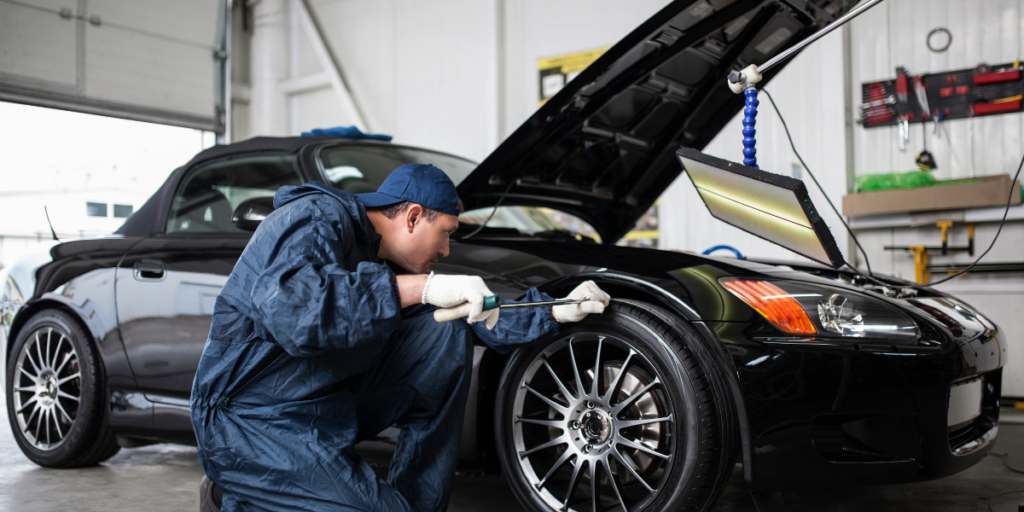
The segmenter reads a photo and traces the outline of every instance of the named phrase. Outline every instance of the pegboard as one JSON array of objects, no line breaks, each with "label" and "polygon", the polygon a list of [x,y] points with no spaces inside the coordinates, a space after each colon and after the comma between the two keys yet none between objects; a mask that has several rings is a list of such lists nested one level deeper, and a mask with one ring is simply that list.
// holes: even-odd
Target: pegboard
[{"label": "pegboard", "polygon": [[[980,65],[975,68],[912,76],[902,68],[897,68],[897,78],[884,81],[862,83],[861,125],[866,128],[897,125],[903,118],[912,123],[929,122],[1005,113],[1021,112],[1024,92],[1020,63],[1009,63],[995,66]],[[919,99],[915,87],[918,83],[923,85],[927,112]]]}]

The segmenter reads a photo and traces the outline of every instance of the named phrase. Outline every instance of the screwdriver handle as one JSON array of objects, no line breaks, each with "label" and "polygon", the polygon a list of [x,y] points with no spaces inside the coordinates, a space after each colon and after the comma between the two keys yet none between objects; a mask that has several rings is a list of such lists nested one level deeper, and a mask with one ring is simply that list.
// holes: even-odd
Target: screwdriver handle
[{"label": "screwdriver handle", "polygon": [[[434,311],[434,317],[435,321],[441,323],[469,316],[471,308],[471,304],[467,302],[456,306],[445,308],[441,308]],[[483,310],[485,311],[497,308],[501,305],[501,298],[497,295],[493,295],[484,299]]]}]

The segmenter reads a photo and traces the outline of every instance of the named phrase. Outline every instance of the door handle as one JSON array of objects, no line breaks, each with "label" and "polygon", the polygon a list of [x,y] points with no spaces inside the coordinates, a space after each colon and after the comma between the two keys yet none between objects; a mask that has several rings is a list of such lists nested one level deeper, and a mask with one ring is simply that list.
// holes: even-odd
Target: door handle
[{"label": "door handle", "polygon": [[136,262],[133,266],[133,275],[136,280],[143,281],[160,281],[164,279],[166,275],[166,266],[161,260],[144,259]]}]

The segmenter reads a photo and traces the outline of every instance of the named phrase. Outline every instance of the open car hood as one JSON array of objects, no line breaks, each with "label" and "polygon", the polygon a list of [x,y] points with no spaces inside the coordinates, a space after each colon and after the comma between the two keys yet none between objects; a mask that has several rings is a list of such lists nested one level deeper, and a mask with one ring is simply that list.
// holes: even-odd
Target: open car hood
[{"label": "open car hood", "polygon": [[[743,96],[732,93],[726,85],[727,74],[751,64],[760,64],[813,33],[851,9],[857,0],[680,0],[671,3],[630,33],[571,81],[512,134],[457,187],[468,210],[495,205],[507,191],[503,205],[545,206],[575,214],[592,225],[607,244],[623,236],[682,171],[673,153],[681,145],[702,150],[745,104]],[[764,75],[765,84],[783,68],[781,64]],[[737,153],[742,135],[737,131]]]}]

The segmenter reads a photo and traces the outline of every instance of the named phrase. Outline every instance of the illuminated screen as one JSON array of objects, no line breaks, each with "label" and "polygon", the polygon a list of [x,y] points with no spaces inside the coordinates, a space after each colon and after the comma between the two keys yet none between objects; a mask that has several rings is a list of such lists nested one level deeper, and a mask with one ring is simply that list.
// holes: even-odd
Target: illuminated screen
[{"label": "illuminated screen", "polygon": [[690,148],[681,148],[676,152],[680,162],[711,214],[718,219],[820,263],[838,268],[844,265],[844,260],[830,232],[809,197],[802,181],[712,157]]}]

